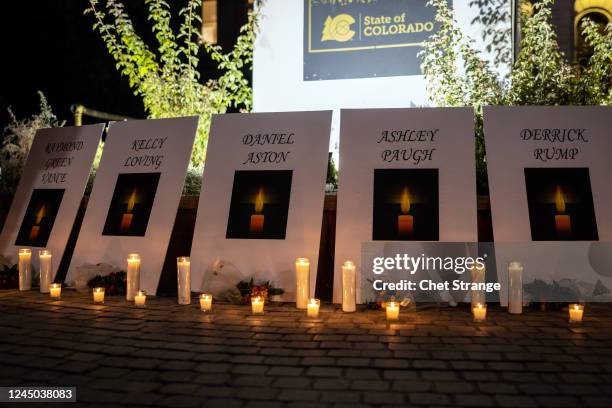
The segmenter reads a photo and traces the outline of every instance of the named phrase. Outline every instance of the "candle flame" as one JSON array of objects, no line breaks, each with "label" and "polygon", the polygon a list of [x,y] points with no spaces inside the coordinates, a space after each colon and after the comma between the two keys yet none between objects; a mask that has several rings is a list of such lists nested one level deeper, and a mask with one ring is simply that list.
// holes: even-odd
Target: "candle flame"
[{"label": "candle flame", "polygon": [[128,200],[127,205],[127,212],[131,213],[133,210],[137,199],[136,190],[137,189],[134,189]]},{"label": "candle flame", "polygon": [[410,205],[411,207],[409,192],[408,187],[404,187],[401,197],[400,204],[401,208],[401,212],[405,214],[409,212],[410,210]]},{"label": "candle flame", "polygon": [[556,209],[558,213],[565,213],[566,209],[566,205],[562,190],[560,186],[556,186],[555,199],[555,203]]},{"label": "candle flame", "polygon": [[264,202],[264,196],[263,187],[260,187],[260,188],[256,197],[255,202],[255,210],[258,214],[259,213],[263,210]]},{"label": "candle flame", "polygon": [[36,215],[36,222],[35,220],[36,225],[39,225],[41,222],[45,214],[45,210],[46,206],[44,203]]}]

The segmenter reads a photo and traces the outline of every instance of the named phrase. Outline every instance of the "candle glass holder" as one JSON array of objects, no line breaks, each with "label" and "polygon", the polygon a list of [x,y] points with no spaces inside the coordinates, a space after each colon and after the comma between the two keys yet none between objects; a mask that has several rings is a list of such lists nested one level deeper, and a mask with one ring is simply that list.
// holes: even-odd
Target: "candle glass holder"
[{"label": "candle glass holder", "polygon": [[97,288],[93,288],[93,302],[96,303],[101,304],[99,303],[104,303],[105,293],[105,288],[103,287],[95,287]]},{"label": "candle glass holder", "polygon": [[263,314],[264,312],[264,302],[263,298],[258,297],[254,297],[251,299],[252,313],[252,314],[257,315]]},{"label": "candle glass holder", "polygon": [[53,283],[49,285],[49,289],[50,297],[54,299],[59,299],[61,298],[61,294],[62,286],[60,283]]},{"label": "candle glass holder", "polygon": [[210,294],[201,294],[199,298],[200,300],[200,305],[201,311],[205,312],[209,312],[212,311],[212,304],[213,296]]},{"label": "candle glass holder", "polygon": [[146,293],[144,290],[140,290],[135,294],[134,298],[135,306],[144,308],[146,304]]},{"label": "candle glass holder", "polygon": [[486,321],[487,309],[487,305],[485,304],[481,304],[479,303],[472,308],[473,317],[473,321],[476,322],[482,322]]},{"label": "candle glass holder", "polygon": [[584,314],[584,305],[580,304],[570,304],[568,309],[569,313],[569,323],[574,323],[572,324],[580,323],[582,322]]},{"label": "candle glass holder", "polygon": [[392,301],[391,302],[387,302],[385,306],[386,315],[386,319],[389,321],[394,321],[399,320],[400,305],[396,302]]},{"label": "candle glass holder", "polygon": [[319,317],[320,305],[320,300],[318,299],[313,299],[315,298],[311,299],[307,305],[307,317],[312,318],[317,318]]}]

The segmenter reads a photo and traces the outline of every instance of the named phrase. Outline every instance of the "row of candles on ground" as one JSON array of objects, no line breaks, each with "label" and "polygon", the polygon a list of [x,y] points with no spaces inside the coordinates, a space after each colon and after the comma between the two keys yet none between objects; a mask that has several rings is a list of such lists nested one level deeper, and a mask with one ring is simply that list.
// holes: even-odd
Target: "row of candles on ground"
[{"label": "row of candles on ground", "polygon": [[[320,300],[310,298],[310,261],[306,258],[298,258],[295,263],[296,281],[296,308],[307,310],[307,317],[317,318],[319,314]],[[134,302],[136,306],[144,307],[146,302],[146,292],[140,289],[140,271],[141,259],[138,254],[129,254],[127,260],[126,299]],[[510,262],[508,269],[508,311],[512,314],[521,314],[523,305],[522,284],[523,266],[518,262]],[[356,309],[356,268],[354,262],[346,261],[342,266],[342,311],[353,313]],[[61,298],[61,284],[50,282],[53,271],[51,251],[41,249],[39,253],[40,265],[40,292],[50,294],[51,298]],[[190,273],[190,257],[178,257],[177,262],[178,304],[191,304]],[[31,249],[19,249],[19,290],[30,290],[32,278],[31,265]],[[475,290],[472,294],[472,313],[475,322],[482,322],[486,320],[487,309],[484,292]],[[569,304],[569,320],[573,323],[582,321],[585,306],[578,304]],[[400,306],[399,302],[385,302],[386,320],[399,320]],[[251,297],[252,314],[263,314],[265,300],[261,297]],[[200,306],[203,311],[212,311],[212,295],[203,293],[200,297]],[[485,282],[485,268],[472,268],[472,283]],[[103,303],[105,291],[102,287],[93,288],[93,303]]]}]

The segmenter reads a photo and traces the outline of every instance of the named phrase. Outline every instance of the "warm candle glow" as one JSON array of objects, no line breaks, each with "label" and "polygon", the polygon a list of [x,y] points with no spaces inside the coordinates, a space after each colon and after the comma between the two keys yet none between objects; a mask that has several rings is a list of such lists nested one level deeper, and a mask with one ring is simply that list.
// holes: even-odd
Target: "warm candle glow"
[{"label": "warm candle glow", "polygon": [[254,297],[251,299],[252,307],[252,313],[255,314],[263,314],[264,312],[264,301],[261,297],[257,296],[259,297]]},{"label": "warm candle glow", "polygon": [[343,290],[342,299],[342,308],[343,312],[354,312],[356,309],[356,269],[355,264],[351,261],[347,259],[342,266],[342,292]]},{"label": "warm candle glow", "polygon": [[311,299],[307,305],[307,317],[312,318],[318,318],[319,314],[320,306],[320,300],[318,299],[313,299],[315,298]]},{"label": "warm candle glow", "polygon": [[264,191],[261,186],[256,197],[254,205],[256,214],[251,215],[249,229],[250,234],[261,234],[263,231],[263,229],[265,218],[263,214],[259,214],[263,211],[264,203]]},{"label": "warm candle glow", "polygon": [[145,291],[141,291],[139,290],[136,294],[134,298],[135,305],[139,307],[144,307],[146,302],[146,293]]},{"label": "warm candle glow", "polygon": [[36,240],[40,231],[40,223],[41,223],[46,211],[46,206],[44,203],[37,213],[35,220],[35,224],[31,229],[29,240],[32,241]]},{"label": "warm candle glow", "polygon": [[478,303],[472,310],[473,314],[473,318],[475,322],[482,322],[486,320],[487,306],[486,304]]},{"label": "warm candle glow", "polygon": [[93,289],[93,299],[94,303],[104,303],[105,289],[106,288],[101,287],[97,287]]},{"label": "warm candle glow", "polygon": [[387,320],[398,320],[399,318],[400,305],[396,302],[387,302],[386,305],[386,316]]},{"label": "warm candle glow", "polygon": [[555,226],[557,234],[564,236],[571,234],[571,220],[569,215],[565,214],[566,210],[566,204],[564,196],[561,187],[557,185],[555,193],[555,204],[556,210],[558,214],[555,217]]},{"label": "warm candle glow", "polygon": [[410,196],[408,187],[404,187],[401,197],[400,201],[401,215],[398,216],[398,233],[402,235],[412,235],[414,226],[413,223],[413,216],[408,214],[411,207]]},{"label": "warm candle glow", "polygon": [[18,249],[18,260],[19,282],[19,291],[26,291],[31,289],[32,276],[31,261],[31,250],[26,248]]},{"label": "warm candle glow", "polygon": [[584,306],[580,304],[570,304],[569,307],[569,322],[572,323],[579,323],[583,321]]},{"label": "warm candle glow", "polygon": [[208,312],[212,310],[212,304],[213,296],[210,294],[201,294],[200,297],[200,302],[201,310],[205,312]]},{"label": "warm candle glow", "polygon": [[126,213],[123,214],[120,226],[122,232],[124,232],[130,229],[133,220],[133,216],[132,212],[137,201],[137,194],[135,189],[130,196],[127,202],[126,207]]},{"label": "warm candle glow", "polygon": [[177,257],[177,279],[178,299],[178,303],[182,305],[186,305],[191,304],[190,274],[190,257]]},{"label": "warm candle glow", "polygon": [[50,297],[55,299],[59,299],[61,296],[61,291],[62,287],[60,283],[51,283],[49,287]]},{"label": "warm candle glow", "polygon": [[39,251],[40,272],[39,279],[39,285],[41,293],[49,293],[49,286],[52,282],[53,278],[52,257],[52,253],[48,250],[44,249]]},{"label": "warm candle glow", "polygon": [[295,263],[296,277],[296,307],[299,309],[306,309],[310,296],[310,263],[308,258],[297,258]]},{"label": "warm candle glow", "polygon": [[127,301],[133,301],[136,294],[140,288],[140,271],[141,261],[140,254],[132,253],[128,255],[127,261],[126,296]]}]

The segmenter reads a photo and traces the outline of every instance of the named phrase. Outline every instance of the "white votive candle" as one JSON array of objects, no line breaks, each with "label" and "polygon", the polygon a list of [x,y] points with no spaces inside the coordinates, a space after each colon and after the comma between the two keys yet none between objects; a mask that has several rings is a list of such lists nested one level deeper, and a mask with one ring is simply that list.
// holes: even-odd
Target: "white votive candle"
[{"label": "white votive candle", "polygon": [[473,320],[476,322],[482,322],[486,320],[487,309],[487,305],[485,304],[479,303],[472,308],[473,316]]},{"label": "white votive candle", "polygon": [[264,299],[260,297],[254,297],[251,299],[252,309],[252,313],[255,314],[263,314],[264,312]]},{"label": "white votive candle", "polygon": [[305,258],[297,258],[295,263],[296,281],[296,307],[299,309],[306,309],[310,298],[310,291],[309,287],[310,279],[310,264],[309,259]]},{"label": "white votive candle", "polygon": [[56,299],[62,298],[61,297],[61,291],[62,287],[60,283],[53,283],[49,285],[49,289],[50,297]]},{"label": "white votive candle", "polygon": [[356,275],[355,277],[356,269],[355,264],[351,261],[346,260],[342,266],[342,308],[343,312],[354,312],[356,309]]},{"label": "white votive candle", "polygon": [[52,255],[51,251],[45,249],[39,251],[40,270],[39,287],[41,293],[49,293],[49,286],[52,282],[53,278],[52,259]]},{"label": "white votive candle", "polygon": [[139,307],[144,307],[146,302],[146,292],[144,291],[140,291],[140,290],[135,294],[134,299],[135,305]]},{"label": "white votive candle", "polygon": [[104,303],[105,292],[105,288],[101,287],[97,287],[93,289],[93,299],[94,303]]},{"label": "white votive candle", "polygon": [[312,318],[318,318],[319,314],[320,306],[320,300],[318,299],[313,299],[315,298],[311,299],[310,300],[307,305],[307,317]]},{"label": "white votive candle", "polygon": [[32,280],[31,259],[31,250],[24,248],[18,250],[18,259],[19,281],[19,291],[26,291],[31,289]]},{"label": "white votive candle", "polygon": [[399,303],[395,302],[387,302],[386,305],[386,316],[387,320],[398,320],[399,318],[400,307]]},{"label": "white votive candle", "polygon": [[200,306],[202,311],[207,312],[208,312],[212,310],[212,304],[213,296],[210,294],[201,294],[199,300],[200,298]]},{"label": "white votive candle", "polygon": [[126,296],[127,301],[133,301],[137,292],[139,291],[140,287],[140,269],[141,263],[140,254],[133,253],[128,255],[127,261]]},{"label": "white votive candle", "polygon": [[582,322],[583,318],[584,310],[584,306],[580,304],[570,304],[569,307],[569,322],[572,323],[578,323]]},{"label": "white votive candle", "polygon": [[177,268],[178,290],[178,303],[182,305],[186,305],[191,304],[190,276],[190,257],[178,257],[177,260]]}]

